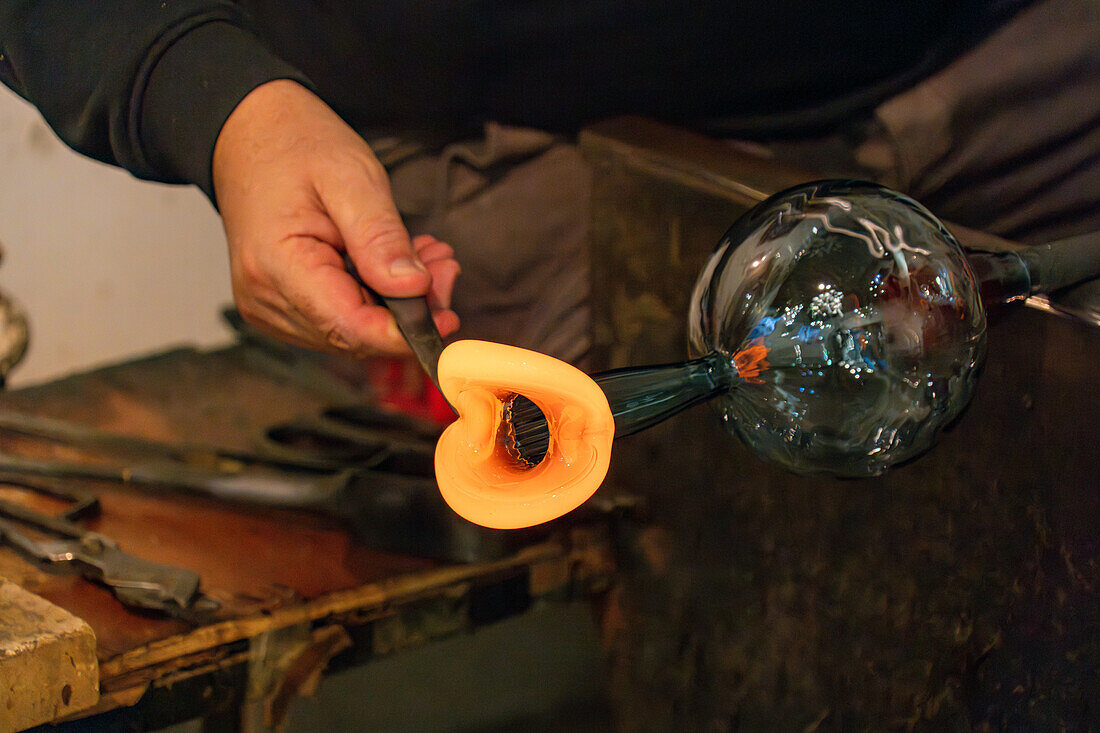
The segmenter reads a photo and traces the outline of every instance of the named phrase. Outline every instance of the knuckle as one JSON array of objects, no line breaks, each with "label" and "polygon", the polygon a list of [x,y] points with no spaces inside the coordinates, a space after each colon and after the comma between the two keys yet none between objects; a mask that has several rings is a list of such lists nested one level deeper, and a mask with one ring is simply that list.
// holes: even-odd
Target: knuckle
[{"label": "knuckle", "polygon": [[385,168],[377,158],[368,150],[366,154],[357,157],[358,166],[361,174],[377,185],[389,187],[389,181],[388,174]]},{"label": "knuckle", "polygon": [[237,309],[242,319],[247,323],[253,326],[259,327],[267,325],[259,310],[252,301],[246,298],[236,298]]},{"label": "knuckle", "polygon": [[338,326],[331,326],[323,329],[322,333],[325,343],[336,349],[343,351],[354,351],[353,345]]},{"label": "knuckle", "polygon": [[237,309],[243,320],[251,324],[255,325],[258,317],[256,311],[251,303],[246,299],[240,297],[236,297]]},{"label": "knuckle", "polygon": [[396,249],[406,252],[410,250],[408,235],[402,222],[396,214],[389,212],[384,212],[368,217],[364,216],[359,222],[360,238],[363,245],[371,251],[383,251],[387,252]]},{"label": "knuckle", "polygon": [[373,156],[374,155],[356,155],[330,160],[326,167],[327,171],[326,176],[331,176],[333,182],[339,187],[333,191],[359,191],[365,188],[388,194],[390,189],[388,174],[386,170]]},{"label": "knuckle", "polygon": [[264,279],[259,261],[251,251],[246,249],[237,253],[234,270],[235,278],[243,287],[246,287],[260,282]]}]

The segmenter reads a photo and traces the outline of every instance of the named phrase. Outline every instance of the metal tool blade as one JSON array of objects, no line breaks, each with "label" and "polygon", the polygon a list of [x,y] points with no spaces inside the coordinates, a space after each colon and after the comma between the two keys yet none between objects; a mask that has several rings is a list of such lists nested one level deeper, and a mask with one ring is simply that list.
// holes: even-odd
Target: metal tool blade
[{"label": "metal tool blade", "polygon": [[188,608],[198,593],[201,576],[188,569],[154,563],[124,552],[111,540],[95,533],[87,533],[80,538],[39,542],[38,546],[44,554],[41,558],[58,563],[71,563],[80,567],[82,574],[109,587],[123,603],[146,609],[172,612]]},{"label": "metal tool blade", "polygon": [[391,312],[402,335],[412,350],[418,361],[435,386],[439,390],[438,364],[444,345],[425,296],[402,297],[385,296],[378,293],[365,283],[349,255],[345,254],[344,259],[346,269],[356,282],[374,298],[382,302]]},{"label": "metal tool blade", "polygon": [[[187,569],[155,563],[123,552],[113,540],[96,532],[86,530],[69,519],[75,510],[89,506],[85,501],[58,516],[50,516],[18,503],[0,499],[0,540],[37,560],[54,564],[75,566],[85,577],[108,586],[122,602],[137,607],[174,613],[188,609],[197,596],[200,583],[199,575]],[[23,481],[5,482],[34,492],[58,495],[54,490]],[[35,538],[23,531],[24,527],[55,537]]]},{"label": "metal tool blade", "polygon": [[441,336],[436,326],[426,299],[422,297],[406,298],[379,296],[394,316],[399,329],[413,351],[418,361],[438,390],[439,389],[438,370],[438,362],[444,346]]}]

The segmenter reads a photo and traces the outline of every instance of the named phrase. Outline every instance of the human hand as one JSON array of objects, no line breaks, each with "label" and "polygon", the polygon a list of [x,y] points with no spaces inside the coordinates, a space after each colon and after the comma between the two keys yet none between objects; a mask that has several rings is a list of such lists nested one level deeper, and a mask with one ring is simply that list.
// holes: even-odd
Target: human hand
[{"label": "human hand", "polygon": [[459,267],[451,247],[426,234],[411,240],[393,202],[386,173],[365,142],[316,96],[294,81],[280,80],[261,85],[243,99],[221,129],[212,158],[215,193],[227,236],[234,298],[244,320],[288,342],[319,350],[348,352],[358,355],[411,353],[388,310],[357,284],[344,268],[343,252],[348,252],[366,285],[386,296],[427,295],[438,330],[445,336],[458,329],[458,317],[450,308],[450,298]]}]

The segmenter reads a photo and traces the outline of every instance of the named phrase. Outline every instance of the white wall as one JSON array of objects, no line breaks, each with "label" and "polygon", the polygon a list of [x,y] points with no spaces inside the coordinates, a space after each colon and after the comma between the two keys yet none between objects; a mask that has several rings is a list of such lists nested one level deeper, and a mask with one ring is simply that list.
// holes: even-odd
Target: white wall
[{"label": "white wall", "polygon": [[63,145],[31,106],[0,85],[0,240],[5,255],[0,265],[0,288],[23,304],[31,319],[31,346],[26,359],[9,375],[11,387],[44,381],[66,373],[184,343],[206,346],[228,341],[231,336],[218,317],[221,307],[232,302],[221,222],[198,189],[138,181],[127,173],[82,157]]}]

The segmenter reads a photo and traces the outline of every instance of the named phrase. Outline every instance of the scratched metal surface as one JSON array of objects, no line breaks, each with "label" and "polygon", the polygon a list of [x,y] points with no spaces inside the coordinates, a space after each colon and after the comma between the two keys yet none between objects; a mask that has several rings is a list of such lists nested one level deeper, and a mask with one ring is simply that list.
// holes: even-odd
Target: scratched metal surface
[{"label": "scratched metal surface", "polygon": [[[714,411],[699,406],[651,430],[617,442],[607,487],[643,495],[649,503],[652,521],[627,539],[628,557],[605,624],[617,710],[624,730],[843,730],[905,728],[936,730],[1080,730],[1100,727],[1100,541],[1100,404],[1096,365],[1100,359],[1100,330],[1023,308],[1005,314],[991,327],[989,357],[973,404],[932,453],[879,479],[848,481],[793,476],[761,461],[723,430]],[[598,334],[604,367],[683,360],[686,306],[695,273],[721,234],[746,204],[743,189],[723,194],[723,177],[736,176],[737,161],[706,142],[680,132],[627,125],[602,129],[586,140],[587,152],[597,165],[594,215]],[[767,186],[766,160],[749,173]],[[653,151],[671,148],[683,156],[663,159]]]}]

